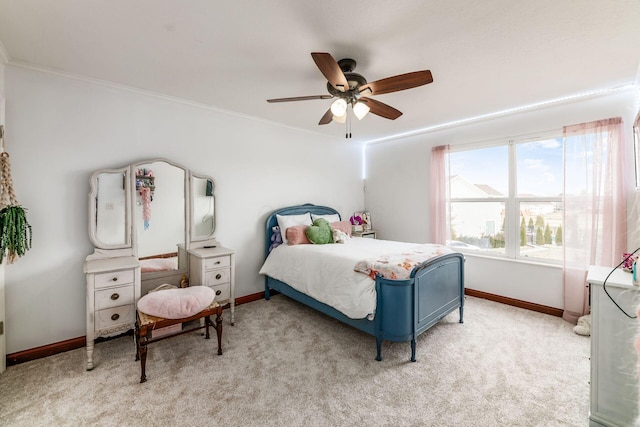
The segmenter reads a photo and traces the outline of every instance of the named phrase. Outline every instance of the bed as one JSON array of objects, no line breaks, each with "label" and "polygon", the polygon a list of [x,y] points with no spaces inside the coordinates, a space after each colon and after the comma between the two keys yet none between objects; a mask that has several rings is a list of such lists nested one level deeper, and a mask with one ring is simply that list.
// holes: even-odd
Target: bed
[{"label": "bed", "polygon": [[[266,230],[265,261],[260,271],[265,277],[265,299],[269,301],[272,291],[276,291],[375,337],[377,353],[376,360],[381,361],[382,341],[411,342],[411,361],[416,362],[416,338],[454,310],[459,310],[459,322],[463,324],[464,292],[464,259],[462,254],[448,250],[414,266],[406,279],[390,279],[374,272],[369,275],[354,271],[354,260],[369,259],[375,254],[381,254],[393,248],[403,250],[412,244],[353,237],[343,244],[312,245],[274,245],[273,241],[279,232],[278,217],[293,217],[309,213],[315,216],[330,216],[342,219],[334,208],[309,204],[281,208],[273,212],[267,217]],[[325,287],[331,290],[322,294]]]}]

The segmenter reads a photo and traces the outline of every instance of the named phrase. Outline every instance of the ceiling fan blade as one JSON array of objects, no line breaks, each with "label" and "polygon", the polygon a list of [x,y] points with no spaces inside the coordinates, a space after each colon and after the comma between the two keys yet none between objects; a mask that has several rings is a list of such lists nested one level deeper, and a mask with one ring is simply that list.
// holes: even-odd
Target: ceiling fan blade
[{"label": "ceiling fan blade", "polygon": [[297,101],[311,100],[320,99],[330,99],[334,97],[331,95],[316,95],[314,96],[308,96],[292,97],[284,98],[268,99],[267,102],[272,103],[284,102]]},{"label": "ceiling fan blade", "polygon": [[320,120],[318,124],[321,125],[329,124],[332,120],[333,118],[333,114],[330,108],[327,111]]},{"label": "ceiling fan blade", "polygon": [[328,53],[313,52],[311,55],[319,69],[332,86],[337,90],[344,91],[349,90],[349,84],[345,76],[340,67],[333,57]]},{"label": "ceiling fan blade", "polygon": [[359,102],[364,102],[370,109],[370,113],[392,120],[394,120],[401,116],[403,113],[396,109],[388,105],[376,100],[369,98],[363,97],[359,99]]},{"label": "ceiling fan blade", "polygon": [[368,91],[371,91],[370,95],[376,95],[394,92],[413,88],[433,82],[433,78],[430,70],[423,70],[390,77],[365,84],[358,89],[364,95],[369,95]]}]

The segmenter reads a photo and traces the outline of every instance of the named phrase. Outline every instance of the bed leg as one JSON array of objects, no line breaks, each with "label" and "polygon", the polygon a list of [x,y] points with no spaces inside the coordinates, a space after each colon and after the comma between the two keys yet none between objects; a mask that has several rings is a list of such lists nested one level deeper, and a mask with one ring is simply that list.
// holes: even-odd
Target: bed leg
[{"label": "bed leg", "polygon": [[267,286],[265,286],[265,294],[264,296],[265,300],[269,300],[270,298],[270,288]]},{"label": "bed leg", "polygon": [[411,341],[411,362],[416,362],[416,356],[415,358],[416,350],[416,340],[414,337]]},{"label": "bed leg", "polygon": [[376,342],[377,354],[376,359],[377,361],[381,361],[382,359],[381,355],[382,339],[380,338],[376,338]]},{"label": "bed leg", "polygon": [[459,323],[464,323],[463,318],[463,306],[461,305],[459,309]]}]

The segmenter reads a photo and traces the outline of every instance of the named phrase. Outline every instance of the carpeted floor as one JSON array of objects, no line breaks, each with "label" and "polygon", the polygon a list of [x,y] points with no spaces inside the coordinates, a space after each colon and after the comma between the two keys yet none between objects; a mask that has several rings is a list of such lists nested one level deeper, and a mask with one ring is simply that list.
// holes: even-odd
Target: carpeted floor
[{"label": "carpeted floor", "polygon": [[466,299],[464,324],[459,324],[456,311],[418,338],[416,363],[409,362],[410,343],[384,343],[382,362],[375,362],[375,339],[280,295],[236,307],[236,326],[224,322],[222,357],[215,354],[216,342],[194,333],[155,343],[149,347],[146,384],[139,384],[140,365],[134,361],[135,349],[131,335],[96,344],[94,370],[85,371],[85,348],[10,367],[0,377],[0,424],[4,426],[346,426],[382,425],[387,426],[588,426],[589,389],[589,338],[572,333],[572,325],[562,319],[471,297]]}]

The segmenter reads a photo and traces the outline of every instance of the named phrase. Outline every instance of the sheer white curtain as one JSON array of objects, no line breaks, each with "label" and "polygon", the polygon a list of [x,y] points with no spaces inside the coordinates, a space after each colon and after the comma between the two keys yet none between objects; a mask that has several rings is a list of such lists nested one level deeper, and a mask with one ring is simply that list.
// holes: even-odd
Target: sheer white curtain
[{"label": "sheer white curtain", "polygon": [[626,249],[626,206],[623,161],[623,127],[621,118],[610,119],[564,127],[563,131],[565,164],[563,201],[564,206],[563,235],[564,258],[563,273],[564,295],[564,320],[576,323],[578,317],[588,313],[588,289],[586,283],[586,274],[589,265],[615,266],[621,259],[621,255]]},{"label": "sheer white curtain", "polygon": [[449,195],[449,172],[448,161],[449,145],[432,147],[430,171],[430,242],[444,245],[450,237]]}]

